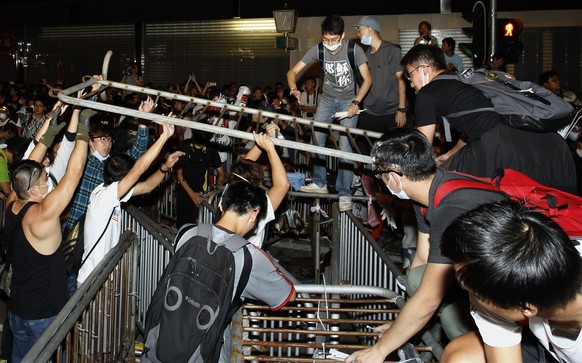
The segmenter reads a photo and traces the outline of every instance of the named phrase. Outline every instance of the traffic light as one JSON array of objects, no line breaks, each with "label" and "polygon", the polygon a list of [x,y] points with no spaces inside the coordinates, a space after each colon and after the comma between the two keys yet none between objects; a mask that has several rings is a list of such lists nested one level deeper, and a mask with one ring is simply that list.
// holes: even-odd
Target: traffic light
[{"label": "traffic light", "polygon": [[482,1],[476,1],[473,6],[471,13],[463,13],[462,17],[466,20],[472,23],[472,27],[468,27],[462,28],[463,32],[468,36],[472,38],[472,43],[459,43],[459,49],[472,59],[475,68],[482,68],[488,56],[487,47],[488,38],[487,35],[487,16],[488,10]]},{"label": "traffic light", "polygon": [[518,38],[523,29],[523,20],[516,18],[512,18],[508,19],[497,19],[496,24],[496,41],[497,43],[496,52],[500,53],[504,58],[504,63],[516,63],[523,49],[523,43]]}]

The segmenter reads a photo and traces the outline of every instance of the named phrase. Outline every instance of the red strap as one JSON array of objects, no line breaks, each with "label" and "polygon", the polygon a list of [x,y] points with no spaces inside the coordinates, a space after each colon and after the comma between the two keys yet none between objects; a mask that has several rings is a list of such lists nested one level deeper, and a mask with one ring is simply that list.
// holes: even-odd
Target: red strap
[{"label": "red strap", "polygon": [[433,204],[434,208],[438,207],[442,199],[451,192],[458,189],[476,189],[489,190],[503,193],[503,191],[493,185],[489,182],[470,179],[455,179],[446,181],[438,187],[435,193]]}]

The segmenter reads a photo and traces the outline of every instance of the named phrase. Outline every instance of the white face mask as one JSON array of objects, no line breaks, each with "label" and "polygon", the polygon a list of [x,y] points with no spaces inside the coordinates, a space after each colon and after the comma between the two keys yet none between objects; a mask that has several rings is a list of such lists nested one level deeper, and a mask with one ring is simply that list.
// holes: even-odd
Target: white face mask
[{"label": "white face mask", "polygon": [[579,157],[582,158],[582,149],[576,149],[576,152]]},{"label": "white face mask", "polygon": [[[572,141],[577,141],[579,137],[580,133],[581,132],[575,131],[571,131],[568,135],[568,139],[570,139]],[[1,117],[2,113],[1,115],[0,113],[0,119]]]},{"label": "white face mask", "polygon": [[96,149],[93,153],[94,156],[100,161],[104,161],[108,159],[109,157],[109,155],[105,156],[106,157],[102,156],[101,155]]},{"label": "white face mask", "polygon": [[396,192],[391,189],[388,182],[386,185],[388,189],[392,194],[400,199],[407,200],[411,198],[405,193],[406,192],[402,189],[402,185],[401,187],[401,191],[400,192]]},{"label": "white face mask", "polygon": [[339,43],[335,45],[329,45],[325,43],[323,44],[325,48],[332,52],[336,50],[340,47],[341,43],[341,40],[340,43]]},{"label": "white face mask", "polygon": [[7,119],[7,114],[3,113],[0,113],[0,120],[4,120]]},{"label": "white face mask", "polygon": [[362,44],[365,45],[371,45],[371,35],[367,35],[369,36],[362,36],[361,41]]}]

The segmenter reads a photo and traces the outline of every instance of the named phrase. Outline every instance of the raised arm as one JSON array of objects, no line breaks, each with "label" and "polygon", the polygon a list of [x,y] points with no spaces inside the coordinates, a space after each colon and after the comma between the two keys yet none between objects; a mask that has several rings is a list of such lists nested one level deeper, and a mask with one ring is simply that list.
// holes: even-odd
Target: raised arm
[{"label": "raised arm", "polygon": [[153,162],[158,156],[167,140],[173,135],[175,129],[173,124],[161,122],[155,122],[163,126],[163,132],[158,139],[142,156],[137,159],[135,164],[125,176],[118,182],[118,196],[123,196],[134,186],[142,175],[146,172]]},{"label": "raised arm", "polygon": [[171,171],[171,170],[175,164],[185,153],[181,151],[175,151],[168,156],[164,163],[162,163],[158,169],[144,181],[137,184],[134,190],[133,195],[139,195],[151,192],[153,190],[163,181],[166,174]]},{"label": "raised arm", "polygon": [[[286,196],[290,186],[285,169],[274,144],[269,136],[269,132],[275,128],[279,128],[275,125],[267,125],[267,132],[258,134],[253,131],[253,137],[255,141],[255,147],[258,146],[267,153],[270,165],[272,182],[272,187],[268,190],[268,195],[271,200],[274,209],[276,210]],[[255,160],[257,159],[252,159],[247,155],[247,159]]]}]

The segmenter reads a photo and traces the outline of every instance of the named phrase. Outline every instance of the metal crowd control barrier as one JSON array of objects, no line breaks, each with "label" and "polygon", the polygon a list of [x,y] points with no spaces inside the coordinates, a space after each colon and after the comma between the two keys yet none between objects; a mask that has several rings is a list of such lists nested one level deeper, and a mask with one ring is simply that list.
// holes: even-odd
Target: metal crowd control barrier
[{"label": "metal crowd control barrier", "polygon": [[[389,315],[396,314],[404,303],[403,297],[388,289],[364,286],[320,285],[299,284],[295,286],[299,296],[295,300],[276,312],[261,304],[245,304],[234,317],[232,325],[233,344],[231,350],[231,361],[237,362],[246,361],[293,362],[329,362],[341,360],[333,357],[338,357],[337,351],[348,354],[354,351],[368,347],[373,343],[378,334],[369,328],[378,326],[389,320]],[[430,346],[416,346],[417,352],[433,352]]]},{"label": "metal crowd control barrier", "polygon": [[[88,108],[130,116],[153,121],[161,121],[188,128],[231,136],[241,139],[252,139],[252,134],[235,129],[226,128],[205,123],[171,117],[152,113],[148,113],[100,102],[91,101],[85,98],[101,91],[109,87],[150,95],[157,102],[162,98],[185,101],[188,105],[201,105],[207,109],[211,107],[221,110],[220,119],[226,112],[236,114],[239,121],[244,114],[257,115],[286,121],[294,125],[299,124],[321,131],[326,130],[344,133],[355,146],[354,135],[360,135],[369,140],[381,137],[380,133],[328,123],[323,123],[297,117],[266,111],[227,104],[153,89],[129,85],[112,81],[91,79],[58,92],[58,98],[65,103]],[[302,150],[312,153],[331,156],[370,164],[372,161],[370,156],[338,150],[331,148],[277,138],[273,138],[273,143],[279,146]],[[79,98],[70,95],[76,95],[78,91],[93,86],[96,82],[102,86],[98,91],[90,93],[84,98]]]},{"label": "metal crowd control barrier", "polygon": [[[127,361],[133,356],[137,329],[143,334],[146,313],[154,292],[173,251],[173,235],[143,214],[133,205],[123,209],[123,234],[118,245],[107,254],[62,310],[24,359],[28,362],[67,362],[100,361],[108,362]],[[247,352],[239,361],[311,362],[316,349],[323,349],[324,343],[342,350],[356,350],[372,343],[371,335],[364,325],[374,325],[393,318],[404,300],[403,296],[390,289],[368,285],[356,285],[354,276],[377,276],[387,272],[378,261],[369,265],[353,266],[349,269],[339,268],[343,275],[335,276],[331,280],[343,279],[343,286],[325,285],[302,285],[293,278],[301,297],[297,301],[279,312],[272,312],[264,306],[248,304],[232,324],[235,329],[245,329],[249,338],[240,339],[243,335],[233,335],[234,352]],[[346,213],[341,213],[348,219],[337,219],[337,204],[334,204],[334,233],[342,236],[334,240],[334,251],[344,250],[345,240],[353,240],[358,223]],[[443,350],[428,332],[422,334],[424,345],[416,347],[418,351],[438,358]],[[340,234],[340,226],[352,221],[356,227],[345,227]],[[212,214],[212,206],[206,203],[203,208],[210,207],[208,213]],[[376,250],[376,258],[382,259],[382,255]]]}]

